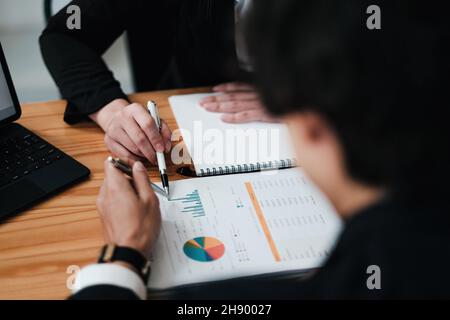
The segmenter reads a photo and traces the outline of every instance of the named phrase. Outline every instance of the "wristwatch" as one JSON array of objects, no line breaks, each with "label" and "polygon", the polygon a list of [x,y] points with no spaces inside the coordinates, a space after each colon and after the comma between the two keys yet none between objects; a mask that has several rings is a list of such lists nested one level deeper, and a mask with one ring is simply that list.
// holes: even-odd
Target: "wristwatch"
[{"label": "wristwatch", "polygon": [[98,263],[110,263],[115,261],[128,263],[134,268],[145,283],[147,283],[150,275],[151,270],[150,261],[143,256],[140,252],[135,249],[127,247],[121,247],[114,244],[107,244],[102,248]]}]

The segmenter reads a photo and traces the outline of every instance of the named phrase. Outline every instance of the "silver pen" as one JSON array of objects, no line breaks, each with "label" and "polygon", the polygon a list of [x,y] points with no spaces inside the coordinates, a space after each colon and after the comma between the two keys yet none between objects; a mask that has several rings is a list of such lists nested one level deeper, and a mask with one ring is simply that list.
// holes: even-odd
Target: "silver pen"
[{"label": "silver pen", "polygon": [[[116,168],[118,169],[125,174],[132,178],[133,178],[132,170],[130,166],[124,162],[117,158],[109,157],[108,156],[108,161]],[[157,193],[163,196],[168,199],[169,199],[168,195],[165,191],[155,184],[151,182],[150,182],[152,189]]]},{"label": "silver pen", "polygon": [[[163,152],[156,152],[158,166],[159,168],[161,179],[163,187],[169,198],[170,199],[169,185],[169,181],[167,173],[167,169],[165,161],[165,157]],[[153,101],[148,101],[147,108],[155,122],[156,123],[159,130],[161,133],[161,121],[159,115],[158,109],[156,103]]]}]

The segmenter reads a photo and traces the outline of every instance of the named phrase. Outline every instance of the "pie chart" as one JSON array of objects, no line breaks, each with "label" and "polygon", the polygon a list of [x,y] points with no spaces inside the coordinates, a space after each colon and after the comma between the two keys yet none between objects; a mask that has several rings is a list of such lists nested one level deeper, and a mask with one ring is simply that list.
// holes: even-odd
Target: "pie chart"
[{"label": "pie chart", "polygon": [[215,238],[211,237],[198,237],[193,239],[186,242],[183,247],[183,250],[186,256],[191,259],[200,262],[209,262],[217,260],[223,256],[225,251],[225,245],[219,240]]}]

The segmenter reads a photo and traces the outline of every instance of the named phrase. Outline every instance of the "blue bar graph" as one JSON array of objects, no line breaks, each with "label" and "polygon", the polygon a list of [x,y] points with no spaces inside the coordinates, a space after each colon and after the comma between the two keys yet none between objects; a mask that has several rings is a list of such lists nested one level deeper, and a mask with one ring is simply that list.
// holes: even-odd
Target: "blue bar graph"
[{"label": "blue bar graph", "polygon": [[186,213],[190,213],[195,218],[197,218],[202,217],[206,215],[204,209],[198,190],[194,190],[193,192],[187,194],[186,197],[174,199],[169,200],[172,201],[178,201],[186,205],[184,207],[181,212]]}]

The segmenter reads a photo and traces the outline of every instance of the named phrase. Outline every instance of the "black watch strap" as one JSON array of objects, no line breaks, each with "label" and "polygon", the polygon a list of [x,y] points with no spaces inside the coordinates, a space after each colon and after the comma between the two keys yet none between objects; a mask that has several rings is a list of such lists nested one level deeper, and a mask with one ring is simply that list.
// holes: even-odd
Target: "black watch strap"
[{"label": "black watch strap", "polygon": [[132,248],[126,247],[120,247],[113,244],[108,244],[103,247],[99,258],[98,263],[108,263],[117,261],[121,261],[129,264],[135,268],[139,275],[146,284],[149,278],[151,269],[149,260],[148,260],[138,251]]}]

